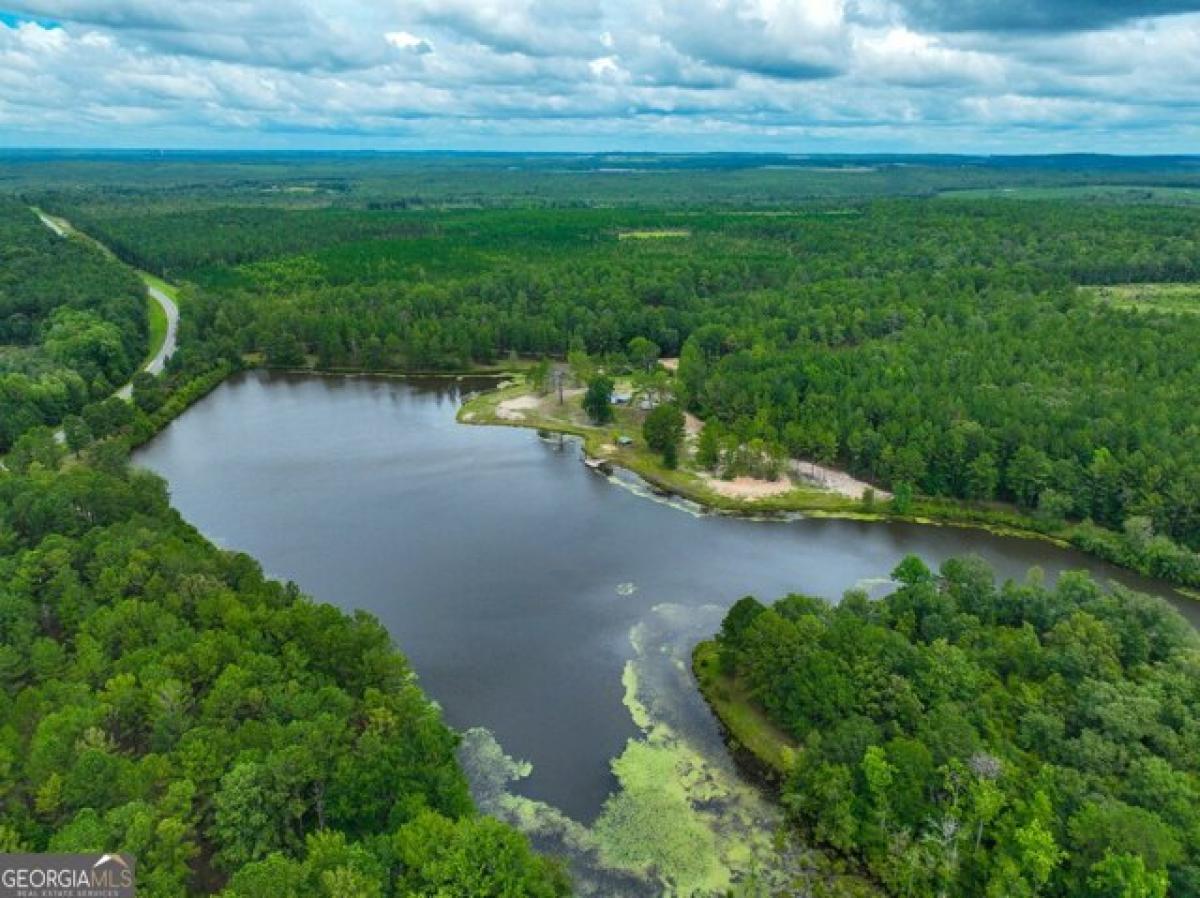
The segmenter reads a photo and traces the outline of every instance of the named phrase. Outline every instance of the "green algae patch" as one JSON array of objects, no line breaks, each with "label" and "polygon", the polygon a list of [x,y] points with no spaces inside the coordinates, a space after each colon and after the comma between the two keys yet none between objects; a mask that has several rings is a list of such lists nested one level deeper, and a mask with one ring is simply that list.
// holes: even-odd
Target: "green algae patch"
[{"label": "green algae patch", "polygon": [[634,655],[623,667],[624,703],[639,732],[610,764],[618,784],[592,826],[583,825],[551,805],[516,794],[512,785],[531,774],[531,764],[509,757],[488,730],[474,728],[463,733],[458,754],[479,810],[519,827],[538,851],[566,858],[577,898],[728,898],[758,898],[798,894],[821,896],[879,896],[877,891],[850,872],[838,858],[803,843],[785,827],[782,812],[761,790],[740,775],[709,709],[696,690],[690,662],[693,645],[718,626],[725,609],[715,606],[687,607],[663,603],[629,632]]},{"label": "green algae patch", "polygon": [[625,751],[613,764],[613,770],[621,784],[621,790],[609,799],[594,829],[602,857],[609,865],[661,877],[668,894],[686,895],[719,893],[730,886],[730,874],[718,861],[716,836],[690,802],[683,770],[687,762],[673,746],[631,740]]},{"label": "green algae patch", "polygon": [[624,696],[623,700],[636,726],[645,732],[652,726],[652,722],[649,711],[638,699],[638,673],[635,665],[631,662],[625,665],[622,674],[622,684],[624,688]]},{"label": "green algae patch", "polygon": [[[630,635],[636,654],[623,669],[624,702],[643,737],[629,740],[623,753],[611,763],[620,787],[608,800],[593,829],[601,857],[607,865],[637,872],[657,880],[665,896],[720,896],[749,882],[761,870],[769,870],[778,887],[788,879],[775,839],[782,822],[779,811],[751,784],[742,779],[717,738],[706,740],[675,719],[677,690],[694,688],[686,661],[687,641],[664,641],[646,625],[638,625]],[[685,611],[677,607],[659,606],[653,623],[673,630],[679,624],[670,618]]]}]

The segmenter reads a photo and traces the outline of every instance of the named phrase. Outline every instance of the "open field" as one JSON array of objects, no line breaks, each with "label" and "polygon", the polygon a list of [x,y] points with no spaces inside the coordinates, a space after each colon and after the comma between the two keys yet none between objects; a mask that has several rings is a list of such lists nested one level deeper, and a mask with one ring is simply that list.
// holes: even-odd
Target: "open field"
[{"label": "open field", "polygon": [[618,233],[618,240],[635,240],[677,238],[686,238],[691,236],[691,231],[684,229],[649,229],[645,230],[625,231]]},{"label": "open field", "polygon": [[1100,302],[1119,308],[1147,311],[1187,314],[1200,314],[1200,284],[1158,283],[1143,283],[1105,286],[1089,288],[1089,292]]}]

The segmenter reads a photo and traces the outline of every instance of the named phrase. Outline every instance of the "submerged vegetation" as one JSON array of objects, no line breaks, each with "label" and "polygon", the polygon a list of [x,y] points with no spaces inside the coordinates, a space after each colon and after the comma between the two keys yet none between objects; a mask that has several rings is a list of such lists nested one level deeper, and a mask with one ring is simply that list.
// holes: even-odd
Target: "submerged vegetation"
[{"label": "submerged vegetation", "polygon": [[844,860],[828,852],[811,848],[780,830],[783,818],[762,791],[739,775],[694,688],[686,662],[689,647],[720,619],[721,608],[660,605],[630,633],[634,654],[622,672],[626,706],[639,732],[611,764],[618,785],[593,824],[584,826],[543,803],[516,794],[516,784],[531,773],[531,766],[508,758],[488,732],[476,729],[465,734],[461,755],[481,808],[529,833],[535,845],[566,857],[580,898],[659,898],[719,898],[807,894],[819,898],[877,898],[879,890]]},{"label": "submerged vegetation", "polygon": [[[779,766],[783,803],[794,823],[818,842],[861,860],[892,895],[968,895],[1161,896],[1195,894],[1200,887],[1198,824],[1200,690],[1196,690],[1200,637],[1163,601],[1118,589],[1107,593],[1083,574],[1064,574],[1053,589],[1032,580],[997,588],[986,564],[970,559],[948,561],[937,576],[911,556],[893,574],[899,588],[878,602],[852,591],[838,605],[796,594],[767,607],[747,597],[730,609],[716,643],[721,674],[800,745],[787,764],[759,748],[757,756]],[[719,701],[712,703],[736,732],[746,732]]]}]

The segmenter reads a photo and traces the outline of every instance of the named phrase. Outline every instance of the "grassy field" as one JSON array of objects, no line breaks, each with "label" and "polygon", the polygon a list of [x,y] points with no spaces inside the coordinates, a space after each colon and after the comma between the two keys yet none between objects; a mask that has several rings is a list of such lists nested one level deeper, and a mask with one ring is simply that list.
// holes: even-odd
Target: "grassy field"
[{"label": "grassy field", "polygon": [[705,641],[698,644],[693,652],[693,669],[701,692],[726,729],[732,742],[744,749],[769,770],[781,777],[786,775],[791,768],[798,747],[794,739],[778,727],[760,710],[737,680],[721,672],[719,660],[719,649],[715,641]]},{"label": "grassy field", "polygon": [[146,300],[148,309],[149,339],[149,345],[148,350],[139,369],[144,368],[157,354],[161,348],[167,336],[168,322],[167,315],[159,303],[147,294]]},{"label": "grassy field", "polygon": [[1200,314],[1200,284],[1158,283],[1142,283],[1105,286],[1090,288],[1090,292],[1098,301],[1120,308],[1182,314]]}]

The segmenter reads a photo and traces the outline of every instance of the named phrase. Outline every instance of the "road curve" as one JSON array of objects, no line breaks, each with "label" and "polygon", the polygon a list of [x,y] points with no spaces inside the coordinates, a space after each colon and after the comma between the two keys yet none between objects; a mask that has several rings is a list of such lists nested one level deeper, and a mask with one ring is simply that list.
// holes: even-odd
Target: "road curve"
[{"label": "road curve", "polygon": [[[145,363],[140,370],[153,375],[161,374],[164,369],[166,361],[174,354],[176,348],[179,314],[178,306],[163,290],[145,281],[149,296],[159,304],[166,316],[167,322],[167,329],[163,342],[155,356]],[[132,383],[128,383],[117,391],[117,395],[127,400],[132,398]]]}]

